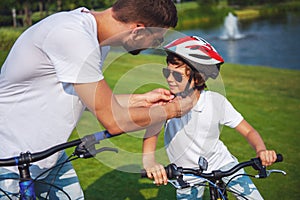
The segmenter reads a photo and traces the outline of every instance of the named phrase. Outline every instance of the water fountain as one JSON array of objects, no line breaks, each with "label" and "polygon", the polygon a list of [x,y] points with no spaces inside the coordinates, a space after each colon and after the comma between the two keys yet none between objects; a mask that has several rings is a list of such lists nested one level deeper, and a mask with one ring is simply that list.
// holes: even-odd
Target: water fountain
[{"label": "water fountain", "polygon": [[224,21],[224,31],[222,36],[220,36],[220,39],[225,40],[235,40],[240,39],[245,37],[245,35],[244,35],[239,32],[238,25],[238,18],[235,16],[230,12],[226,17]]}]

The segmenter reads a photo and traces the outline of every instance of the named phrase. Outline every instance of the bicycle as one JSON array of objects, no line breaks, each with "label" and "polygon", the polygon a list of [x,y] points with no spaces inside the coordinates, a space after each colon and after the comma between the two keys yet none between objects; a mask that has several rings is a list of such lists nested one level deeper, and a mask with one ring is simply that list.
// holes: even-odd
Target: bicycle
[{"label": "bicycle", "polygon": [[[196,169],[179,167],[174,163],[170,164],[165,167],[169,183],[175,187],[176,189],[180,189],[195,186],[206,186],[206,183],[208,183],[210,198],[212,200],[228,200],[228,196],[227,192],[234,193],[246,199],[248,199],[235,191],[229,190],[227,187],[230,182],[234,178],[238,176],[250,176],[256,178],[264,178],[268,177],[272,173],[280,173],[286,175],[285,171],[276,169],[268,170],[262,164],[260,158],[253,158],[248,161],[242,162],[236,165],[230,169],[225,171],[215,170],[210,173],[202,173],[207,169],[208,165],[207,161],[204,157],[200,157],[198,161],[199,168]],[[232,175],[241,169],[250,166],[255,170],[259,172],[257,175],[239,174],[231,178],[227,184],[223,182],[222,178]],[[195,177],[195,180],[189,182],[183,180],[183,175],[186,175]],[[277,154],[277,160],[274,162],[283,162],[283,157],[281,154]],[[147,178],[147,174],[144,168],[141,172],[141,178]]]},{"label": "bicycle", "polygon": [[[71,141],[54,146],[47,149],[43,151],[34,153],[26,152],[22,152],[19,156],[2,159],[0,159],[0,167],[9,166],[18,166],[19,174],[19,192],[18,197],[22,200],[32,200],[36,199],[36,195],[34,189],[34,183],[39,181],[39,176],[34,179],[32,179],[30,175],[30,171],[29,167],[31,163],[47,158],[55,153],[68,148],[76,147],[74,151],[65,162],[59,164],[51,168],[52,169],[61,165],[79,158],[90,158],[95,156],[95,155],[104,151],[112,151],[117,153],[118,151],[117,149],[108,147],[103,147],[99,149],[96,149],[95,145],[100,143],[100,141],[117,135],[112,135],[107,131],[102,131],[89,135],[83,137],[83,138]],[[65,194],[68,199],[71,199],[67,193],[61,189],[50,183],[45,183],[61,191]],[[13,199],[5,191],[0,188],[0,192],[1,192],[9,199]],[[46,198],[48,198],[49,192],[48,194]]]}]

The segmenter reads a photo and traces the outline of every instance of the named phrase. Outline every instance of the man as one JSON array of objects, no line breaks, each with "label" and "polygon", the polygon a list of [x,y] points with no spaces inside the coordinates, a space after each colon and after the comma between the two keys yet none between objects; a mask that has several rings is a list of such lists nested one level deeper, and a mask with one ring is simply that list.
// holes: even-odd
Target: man
[{"label": "man", "polygon": [[[48,17],[28,29],[18,38],[4,64],[0,76],[0,158],[11,157],[25,151],[36,152],[66,141],[79,120],[82,112],[87,107],[97,118],[100,123],[112,134],[116,134],[141,129],[158,122],[185,114],[191,107],[192,98],[176,98],[167,90],[159,89],[140,95],[114,95],[105,80],[102,71],[102,66],[110,46],[121,46],[134,55],[138,54],[141,50],[157,45],[162,42],[165,28],[175,27],[177,22],[176,9],[171,0],[119,0],[110,8],[100,12],[91,12],[85,8],[81,8],[68,12],[61,12]],[[50,179],[53,171],[43,177],[45,181],[51,182],[63,189],[74,199],[84,198],[75,172],[69,163],[61,171],[66,173],[59,174],[55,180]],[[33,177],[50,168],[65,158],[66,154],[58,153],[51,157],[37,163],[31,167]],[[18,193],[17,181],[1,182],[0,187],[13,193]],[[0,168],[0,175],[7,177],[16,177],[17,168]],[[37,185],[38,196],[45,196],[45,185]],[[55,190],[50,190],[50,198],[60,198]],[[153,29],[149,27],[160,27],[160,29]]]}]

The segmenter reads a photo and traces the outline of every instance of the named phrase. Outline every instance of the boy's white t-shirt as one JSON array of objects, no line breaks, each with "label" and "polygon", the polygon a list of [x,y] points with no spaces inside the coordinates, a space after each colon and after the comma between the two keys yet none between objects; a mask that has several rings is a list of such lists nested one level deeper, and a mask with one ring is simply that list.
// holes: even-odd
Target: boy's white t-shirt
[{"label": "boy's white t-shirt", "polygon": [[[109,50],[109,47],[100,47],[97,38],[97,28],[95,18],[84,8],[80,8],[69,12],[61,12],[48,17],[33,26],[24,32],[18,39],[12,48],[2,68],[0,76],[0,158],[4,158],[18,155],[23,152],[29,151],[33,153],[67,141],[72,131],[75,127],[85,107],[75,92],[72,83],[83,83],[96,82],[103,79],[102,66],[105,58]],[[50,158],[39,162],[37,166],[31,167],[35,169],[42,169],[51,167],[60,155],[56,154]]]},{"label": "boy's white t-shirt", "polygon": [[199,100],[192,110],[180,118],[174,118],[167,121],[165,128],[165,145],[168,156],[171,163],[174,163],[178,166],[193,168],[197,168],[199,156],[203,156],[208,162],[208,167],[207,172],[218,169],[235,160],[227,148],[219,138],[220,136],[222,125],[226,125],[234,129],[243,119],[240,113],[236,111],[229,101],[223,96],[215,92],[207,91],[202,91]]}]

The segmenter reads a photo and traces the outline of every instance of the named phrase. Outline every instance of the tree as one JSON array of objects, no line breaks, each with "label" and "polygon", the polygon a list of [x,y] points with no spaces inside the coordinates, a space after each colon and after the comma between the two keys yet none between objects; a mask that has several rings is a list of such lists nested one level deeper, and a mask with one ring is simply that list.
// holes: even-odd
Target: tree
[{"label": "tree", "polygon": [[219,2],[219,0],[197,0],[197,2],[199,6],[200,10],[202,14],[209,14],[213,13],[213,10],[214,6],[218,4]]},{"label": "tree", "polygon": [[[54,12],[57,12],[63,10],[69,10],[77,8],[82,6],[86,7],[90,9],[95,9],[108,7],[112,5],[116,0],[0,0],[0,26],[3,25],[7,26],[13,24],[12,10],[15,9],[19,25],[26,26],[30,26],[34,22]],[[35,19],[31,19],[34,12],[39,12],[39,15],[34,15]]]}]

